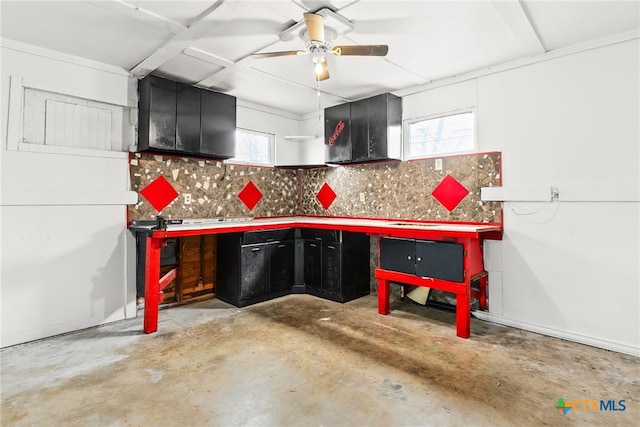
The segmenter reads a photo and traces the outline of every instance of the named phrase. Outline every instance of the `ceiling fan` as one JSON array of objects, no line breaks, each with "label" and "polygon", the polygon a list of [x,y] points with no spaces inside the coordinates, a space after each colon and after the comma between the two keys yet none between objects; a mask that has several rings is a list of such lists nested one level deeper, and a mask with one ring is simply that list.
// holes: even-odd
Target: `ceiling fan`
[{"label": "ceiling fan", "polygon": [[278,57],[283,56],[293,56],[311,54],[313,59],[315,75],[316,81],[322,81],[329,78],[329,72],[325,54],[329,53],[338,56],[385,56],[388,52],[388,45],[345,45],[333,46],[329,41],[325,40],[325,28],[323,15],[314,13],[303,13],[304,21],[309,41],[306,42],[304,50],[294,50],[274,52],[255,53],[250,56],[257,59]]}]

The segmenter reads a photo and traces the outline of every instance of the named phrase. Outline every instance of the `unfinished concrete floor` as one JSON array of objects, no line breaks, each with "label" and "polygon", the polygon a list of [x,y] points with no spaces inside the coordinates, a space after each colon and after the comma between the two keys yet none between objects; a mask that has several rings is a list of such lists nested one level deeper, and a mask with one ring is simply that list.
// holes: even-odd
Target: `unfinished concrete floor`
[{"label": "unfinished concrete floor", "polygon": [[[241,309],[214,299],[161,311],[158,333],[144,335],[141,318],[2,349],[2,426],[369,426],[567,426],[639,426],[639,358],[602,350],[472,319],[472,337],[466,340],[455,337],[454,314],[407,303],[393,303],[391,316],[377,315],[375,297],[369,296],[343,305],[306,295],[293,295]],[[554,408],[560,396],[566,400],[625,400],[626,411],[569,411],[566,415]]]}]

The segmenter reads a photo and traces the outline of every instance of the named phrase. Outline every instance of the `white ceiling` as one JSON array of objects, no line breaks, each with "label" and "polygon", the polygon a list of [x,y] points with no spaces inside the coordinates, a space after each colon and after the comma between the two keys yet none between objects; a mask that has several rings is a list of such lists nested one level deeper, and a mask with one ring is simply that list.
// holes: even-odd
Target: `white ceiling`
[{"label": "white ceiling", "polygon": [[[139,77],[152,73],[231,94],[242,100],[261,104],[301,116],[318,110],[318,88],[322,108],[386,92],[392,92],[593,40],[635,30],[640,26],[640,1],[508,0],[442,1],[342,0],[323,1],[293,0],[143,1],[139,0],[35,1],[2,1],[0,5],[0,33],[2,37],[90,59],[122,68]],[[335,45],[358,44],[388,44],[390,53],[385,57],[328,57],[331,79],[316,84],[310,55],[252,60],[250,54],[255,52],[304,49],[302,13],[327,8],[339,15],[325,18],[325,24],[341,32],[331,43]]]}]

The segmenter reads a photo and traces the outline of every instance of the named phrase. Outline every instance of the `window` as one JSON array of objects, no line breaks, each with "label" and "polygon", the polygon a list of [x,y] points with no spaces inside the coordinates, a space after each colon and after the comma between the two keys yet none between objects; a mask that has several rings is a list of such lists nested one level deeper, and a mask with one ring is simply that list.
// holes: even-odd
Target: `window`
[{"label": "window", "polygon": [[426,157],[443,154],[474,151],[476,149],[475,140],[474,112],[466,112],[464,113],[456,114],[426,119],[421,119],[408,123],[407,129],[406,148],[405,154],[407,159]]},{"label": "window", "polygon": [[228,161],[233,162],[261,165],[273,165],[273,155],[274,135],[266,133],[241,129],[236,129],[236,156]]},{"label": "window", "polygon": [[7,139],[7,149],[12,150],[44,153],[121,158],[128,158],[129,144],[135,139],[135,126],[131,121],[131,109],[126,100],[112,98],[100,100],[87,98],[85,93],[65,93],[69,88],[46,87],[41,83],[26,81],[18,76],[11,76],[9,115]]}]

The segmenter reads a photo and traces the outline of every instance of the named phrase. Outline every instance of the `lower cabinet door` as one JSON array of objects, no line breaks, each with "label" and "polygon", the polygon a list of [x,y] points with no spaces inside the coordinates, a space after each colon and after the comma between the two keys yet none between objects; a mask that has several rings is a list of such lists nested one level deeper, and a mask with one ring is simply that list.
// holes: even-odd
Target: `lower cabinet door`
[{"label": "lower cabinet door", "polygon": [[415,250],[416,244],[415,240],[394,238],[380,238],[380,266],[382,269],[400,272],[410,274],[416,274],[415,267]]},{"label": "lower cabinet door", "polygon": [[428,277],[456,282],[464,282],[464,249],[462,244],[449,242],[431,241],[421,241],[419,239],[416,243],[416,275],[423,277]]},{"label": "lower cabinet door", "polygon": [[281,290],[291,289],[294,283],[294,243],[292,239],[283,241],[273,242],[269,244],[270,248],[270,292],[283,291]]},{"label": "lower cabinet door", "polygon": [[322,260],[321,256],[322,250],[321,245],[323,244],[318,240],[305,240],[304,245],[304,279],[306,287],[320,289],[322,285]]},{"label": "lower cabinet door", "polygon": [[248,300],[265,294],[269,292],[269,267],[268,244],[257,244],[253,245],[243,245],[241,250],[242,254],[242,259],[240,295],[240,300]]},{"label": "lower cabinet door", "polygon": [[339,243],[332,242],[330,243],[324,243],[322,249],[322,289],[330,293],[337,294],[341,293],[341,248]]}]

